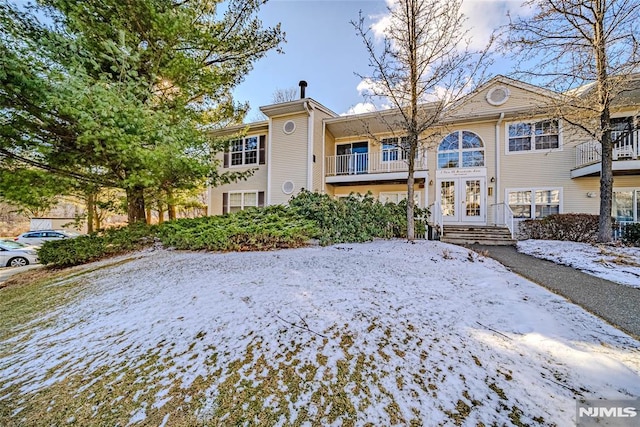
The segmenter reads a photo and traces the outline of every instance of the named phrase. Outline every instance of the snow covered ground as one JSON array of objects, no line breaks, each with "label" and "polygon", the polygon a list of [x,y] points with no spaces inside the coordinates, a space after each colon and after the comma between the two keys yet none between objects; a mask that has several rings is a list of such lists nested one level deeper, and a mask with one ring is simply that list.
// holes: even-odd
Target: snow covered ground
[{"label": "snow covered ground", "polygon": [[517,242],[518,251],[540,258],[549,260],[559,264],[570,266],[589,274],[622,284],[640,288],[640,248],[619,246],[608,244],[592,244],[563,241],[541,240],[526,240]]},{"label": "snow covered ground", "polygon": [[14,331],[0,347],[0,425],[16,425],[36,420],[45,425],[192,425],[197,420],[215,425],[455,425],[575,425],[577,399],[633,399],[640,395],[640,343],[560,297],[506,270],[502,265],[460,247],[425,240],[412,244],[398,240],[256,253],[194,253],[160,250],[137,253],[131,259],[48,285],[75,290],[72,300]]}]

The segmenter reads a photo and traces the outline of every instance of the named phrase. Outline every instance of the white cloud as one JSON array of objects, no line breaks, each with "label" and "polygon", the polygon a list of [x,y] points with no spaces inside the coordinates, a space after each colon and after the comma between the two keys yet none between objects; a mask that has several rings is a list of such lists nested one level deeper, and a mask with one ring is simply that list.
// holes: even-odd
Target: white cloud
[{"label": "white cloud", "polygon": [[347,115],[360,114],[364,113],[377,111],[377,108],[373,103],[369,102],[360,102],[348,109],[346,113],[342,113],[341,115],[343,116]]},{"label": "white cloud", "polygon": [[[531,14],[531,8],[523,6],[521,0],[462,0],[461,11],[467,19],[465,26],[468,28],[471,41],[471,49],[483,49],[490,39],[492,33],[500,27],[508,24],[509,20],[507,16],[508,11],[513,17],[520,16],[526,16]],[[391,24],[391,18],[389,13],[369,17],[372,20],[371,29],[376,39],[383,39],[386,30]],[[387,0],[386,2],[388,7],[392,8],[397,4],[397,0]]]}]

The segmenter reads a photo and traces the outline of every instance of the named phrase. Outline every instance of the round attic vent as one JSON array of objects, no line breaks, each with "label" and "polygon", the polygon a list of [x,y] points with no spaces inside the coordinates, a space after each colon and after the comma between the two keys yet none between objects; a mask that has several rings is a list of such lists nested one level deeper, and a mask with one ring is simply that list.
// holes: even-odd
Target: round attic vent
[{"label": "round attic vent", "polygon": [[295,122],[290,120],[286,122],[285,122],[283,126],[283,130],[285,134],[292,134],[295,130]]},{"label": "round attic vent", "polygon": [[489,90],[486,96],[486,99],[489,104],[496,106],[502,105],[509,99],[510,93],[508,88],[503,86],[499,86],[493,88]]},{"label": "round attic vent", "polygon": [[282,185],[282,189],[283,193],[288,194],[292,194],[294,190],[295,186],[293,182],[291,181],[285,181]]}]

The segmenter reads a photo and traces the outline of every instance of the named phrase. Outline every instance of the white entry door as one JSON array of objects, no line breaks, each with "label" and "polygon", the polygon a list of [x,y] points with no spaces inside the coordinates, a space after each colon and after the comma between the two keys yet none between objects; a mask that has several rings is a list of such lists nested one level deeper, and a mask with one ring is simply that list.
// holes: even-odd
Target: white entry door
[{"label": "white entry door", "polygon": [[448,223],[482,223],[486,222],[486,177],[456,177],[454,178],[444,178],[438,181],[438,192],[437,197],[439,200],[443,214],[443,220]]}]

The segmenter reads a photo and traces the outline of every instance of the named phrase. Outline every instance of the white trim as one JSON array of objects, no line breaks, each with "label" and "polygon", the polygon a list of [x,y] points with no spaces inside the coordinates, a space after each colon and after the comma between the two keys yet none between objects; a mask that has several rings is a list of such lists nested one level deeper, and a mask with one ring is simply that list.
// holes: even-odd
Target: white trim
[{"label": "white trim", "polygon": [[265,205],[271,205],[271,194],[272,172],[272,133],[273,125],[272,118],[269,118],[268,122],[269,122],[268,128],[267,141],[267,187],[265,197]]},{"label": "white trim", "polygon": [[[482,167],[486,167],[486,144],[481,136],[475,131],[464,129],[460,129],[451,132],[441,139],[436,149],[436,170],[457,169],[473,168]],[[481,151],[483,155],[483,165],[467,167],[468,166],[462,166],[463,161],[463,157],[462,153],[467,152],[473,152],[475,151]],[[458,168],[440,168],[439,163],[439,153],[458,153]],[[462,148],[462,137],[463,131],[475,135],[480,141],[483,147],[466,148]],[[458,148],[453,150],[440,150],[440,146],[444,140],[451,135],[458,133]]]},{"label": "white trim", "polygon": [[[223,212],[223,214],[230,213],[232,205],[231,204],[231,194],[242,194],[241,201],[240,210],[243,210],[248,207],[259,207],[259,196],[260,190],[237,190],[235,191],[227,191],[228,196],[227,203],[227,212]],[[245,205],[245,194],[255,194],[256,201],[255,205]],[[238,206],[233,206],[236,207]]]},{"label": "white trim", "polygon": [[[507,102],[510,97],[510,91],[508,87],[504,85],[497,85],[499,86],[495,86],[487,91],[485,98],[488,103],[493,106],[498,106],[502,105]],[[495,101],[491,98],[492,94],[497,90],[503,90],[505,93],[505,98],[499,101]]]},{"label": "white trim", "polygon": [[321,162],[321,168],[322,172],[321,181],[322,185],[321,189],[321,193],[325,194],[326,190],[326,163],[325,159],[326,139],[326,119],[322,121],[322,152],[321,159],[318,160]]},{"label": "white trim", "polygon": [[535,219],[535,205],[536,207],[535,198],[535,191],[548,191],[559,190],[559,196],[558,213],[564,213],[563,205],[564,201],[563,187],[561,186],[556,187],[542,186],[540,187],[532,186],[530,187],[523,187],[505,188],[504,193],[504,200],[507,205],[509,205],[509,201],[508,194],[511,192],[518,192],[531,191],[531,216],[528,218],[524,218],[514,217],[515,220]]},{"label": "white trim", "polygon": [[[408,172],[396,172],[394,173],[385,173],[367,174],[345,175],[332,176],[326,178],[326,183],[333,184],[333,183],[354,182],[358,182],[392,180],[404,180],[408,179]],[[427,178],[427,171],[414,171],[414,178]]]},{"label": "white trim", "polygon": [[309,114],[308,119],[308,132],[307,151],[308,149],[307,158],[307,182],[306,189],[309,191],[313,191],[313,142],[314,120],[314,110],[312,106],[310,109],[308,103],[305,103],[305,108]]},{"label": "white trim", "polygon": [[[495,180],[494,199],[494,203],[496,204],[500,203],[499,197],[499,193],[501,179],[500,146],[500,128],[505,116],[504,112],[501,112],[497,122],[495,126]],[[493,185],[490,181],[487,185]]]},{"label": "white trim", "polygon": [[[504,151],[505,155],[523,155],[537,153],[562,152],[564,147],[563,138],[563,122],[561,119],[549,118],[532,120],[509,121],[504,123],[505,131],[505,135],[504,140],[505,144]],[[532,132],[531,150],[511,151],[509,149],[509,125],[523,123],[534,125],[537,123],[547,121],[551,121],[556,119],[558,123],[558,148],[538,149],[535,148],[535,134]]]},{"label": "white trim", "polygon": [[[408,190],[403,191],[382,191],[378,193],[377,199],[382,203],[382,199],[383,195],[387,197],[390,195],[394,195],[398,197],[398,201],[393,203],[398,203],[402,200],[407,199],[408,195]],[[422,198],[421,196],[421,192],[414,189],[414,195],[415,205],[420,208],[423,207],[421,202]]]},{"label": "white trim", "polygon": [[[601,170],[601,163],[600,162],[584,166],[583,166],[570,171],[570,178],[578,178],[583,176],[594,175],[599,175]],[[612,171],[629,170],[635,170],[640,171],[640,160],[626,160],[622,161],[613,161],[612,167]]]},{"label": "white trim", "polygon": [[[296,126],[295,121],[291,120],[287,120],[283,125],[283,133],[287,135],[290,135],[294,133],[296,129]],[[290,122],[293,126],[293,128],[291,131],[287,131],[286,128],[289,123],[290,125]]]},{"label": "white trim", "polygon": [[[233,141],[240,140],[242,141],[243,150],[242,151],[242,163],[237,165],[232,165],[232,153],[239,153],[239,151],[228,151],[229,156],[227,169],[248,168],[254,168],[260,166],[260,137],[265,135],[263,132],[258,134],[253,134],[245,135],[241,137],[232,139],[231,145],[233,145]],[[245,163],[245,155],[247,151],[245,149],[245,141],[250,138],[257,138],[256,159],[256,163]],[[248,151],[254,151],[253,149]]]}]

